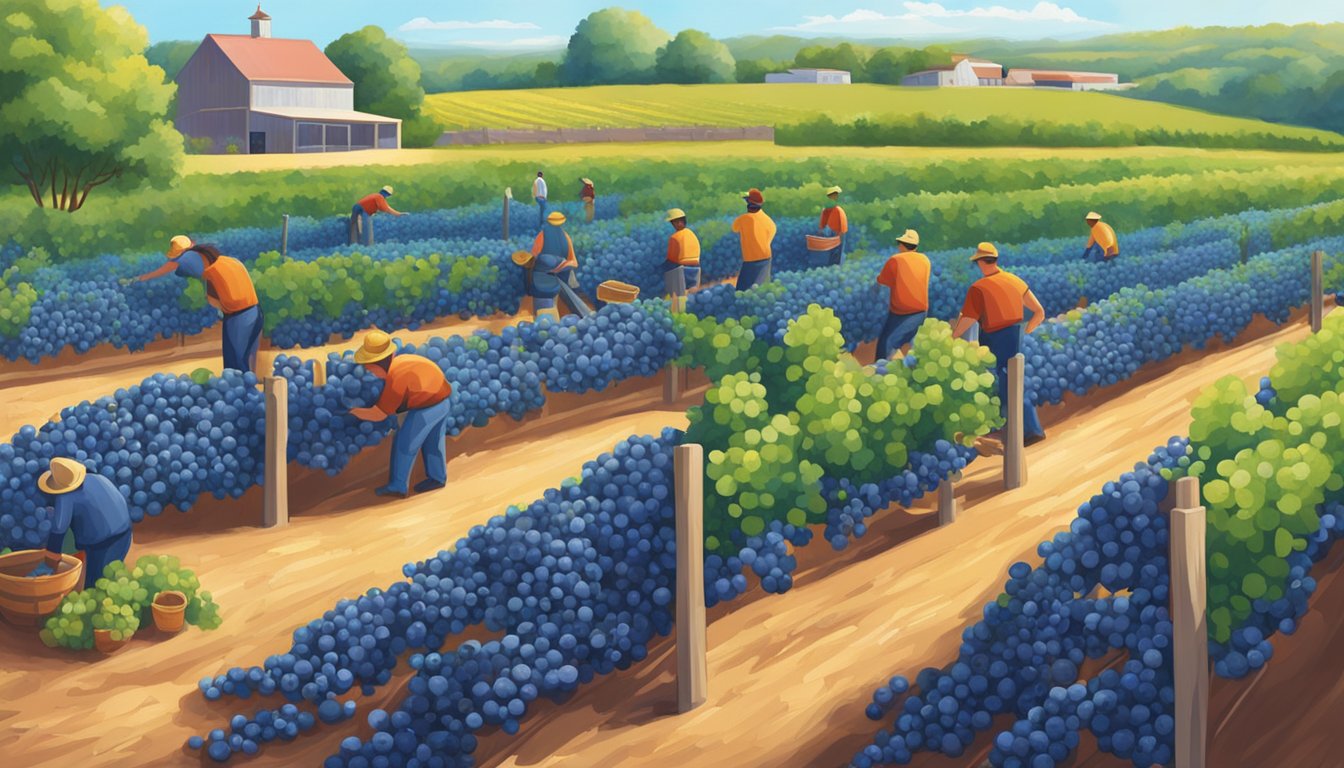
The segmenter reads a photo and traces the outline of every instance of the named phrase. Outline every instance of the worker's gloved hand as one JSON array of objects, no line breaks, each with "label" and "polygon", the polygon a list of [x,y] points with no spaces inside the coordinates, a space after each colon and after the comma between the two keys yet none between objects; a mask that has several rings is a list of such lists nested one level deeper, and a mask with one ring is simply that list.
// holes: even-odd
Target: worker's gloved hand
[{"label": "worker's gloved hand", "polygon": [[118,280],[118,284],[123,287],[128,286],[135,282],[134,278],[122,278]]},{"label": "worker's gloved hand", "polygon": [[54,569],[45,562],[43,562],[27,574],[27,578],[32,578],[52,575],[55,573]]}]

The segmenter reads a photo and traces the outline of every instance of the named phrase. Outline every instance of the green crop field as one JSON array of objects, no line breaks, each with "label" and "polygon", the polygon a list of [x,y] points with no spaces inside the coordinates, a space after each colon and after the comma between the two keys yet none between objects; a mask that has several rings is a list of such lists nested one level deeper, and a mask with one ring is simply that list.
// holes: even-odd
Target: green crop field
[{"label": "green crop field", "polygon": [[701,125],[729,127],[796,123],[825,115],[842,122],[862,116],[883,117],[918,114],[974,122],[998,116],[1063,125],[1083,125],[1092,121],[1133,128],[1234,134],[1254,132],[1338,142],[1339,134],[1213,114],[1110,94],[998,88],[929,89],[862,84],[839,86],[770,84],[728,84],[720,85],[654,85],[441,93],[427,96],[426,109],[448,130],[484,128],[567,128]]}]

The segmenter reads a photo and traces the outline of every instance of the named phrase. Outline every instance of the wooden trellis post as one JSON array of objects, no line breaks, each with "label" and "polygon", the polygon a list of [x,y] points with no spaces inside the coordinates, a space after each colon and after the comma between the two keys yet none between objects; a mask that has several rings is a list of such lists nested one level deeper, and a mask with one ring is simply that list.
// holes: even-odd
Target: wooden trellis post
[{"label": "wooden trellis post", "polygon": [[502,224],[502,236],[505,241],[510,240],[510,202],[512,198],[511,188],[506,188],[504,194],[503,201]]},{"label": "wooden trellis post", "polygon": [[707,652],[705,596],[704,591],[703,476],[704,458],[702,446],[697,443],[676,446],[674,455],[676,547],[676,640],[678,712],[686,712],[704,703],[707,698]]},{"label": "wooden trellis post", "polygon": [[1192,477],[1178,479],[1175,487],[1176,503],[1170,515],[1171,532],[1170,543],[1171,560],[1170,589],[1173,629],[1173,655],[1175,698],[1175,765],[1179,768],[1205,768],[1209,683],[1206,608],[1205,538],[1206,534],[1206,509],[1200,504],[1199,480]]},{"label": "wooden trellis post", "polygon": [[1313,333],[1319,332],[1322,328],[1324,311],[1323,298],[1323,261],[1324,253],[1318,250],[1311,253],[1311,283],[1310,316],[1311,328]]},{"label": "wooden trellis post", "polygon": [[1007,397],[1004,454],[1004,486],[1007,491],[1021,487],[1026,481],[1026,469],[1024,451],[1024,378],[1025,360],[1023,354],[1019,353],[1007,360]]},{"label": "wooden trellis post", "polygon": [[265,424],[265,450],[263,527],[273,527],[287,524],[289,516],[288,505],[287,461],[288,415],[288,382],[284,377],[268,376],[263,379],[266,411]]},{"label": "wooden trellis post", "polygon": [[287,256],[288,231],[289,227],[289,215],[284,213],[282,220],[282,228],[281,235],[280,252],[282,256]]},{"label": "wooden trellis post", "polygon": [[938,523],[940,527],[955,522],[960,510],[960,505],[955,495],[955,483],[961,480],[961,472],[954,472],[940,483],[937,490],[938,496]]}]

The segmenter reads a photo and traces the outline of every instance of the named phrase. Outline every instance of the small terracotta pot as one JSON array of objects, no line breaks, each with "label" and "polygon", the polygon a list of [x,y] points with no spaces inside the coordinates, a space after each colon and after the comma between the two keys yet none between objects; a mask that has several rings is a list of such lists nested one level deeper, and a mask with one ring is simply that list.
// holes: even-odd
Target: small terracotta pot
[{"label": "small terracotta pot", "polygon": [[112,640],[112,630],[106,630],[94,629],[94,642],[96,650],[102,653],[111,653],[123,647],[129,642],[129,638],[121,640]]},{"label": "small terracotta pot", "polygon": [[167,590],[157,593],[152,603],[152,613],[155,626],[159,631],[167,633],[177,633],[184,627],[185,610],[187,601],[183,592],[172,590]]}]

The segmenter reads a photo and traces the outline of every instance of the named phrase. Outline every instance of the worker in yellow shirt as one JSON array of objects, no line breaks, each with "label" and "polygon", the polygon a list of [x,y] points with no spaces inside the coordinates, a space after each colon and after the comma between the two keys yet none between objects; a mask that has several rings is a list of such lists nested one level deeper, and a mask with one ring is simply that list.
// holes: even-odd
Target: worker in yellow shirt
[{"label": "worker in yellow shirt", "polygon": [[1109,260],[1119,255],[1118,239],[1114,230],[1109,224],[1103,222],[1100,214],[1096,212],[1089,212],[1085,218],[1086,222],[1090,229],[1090,236],[1084,251],[1083,258],[1090,258],[1093,254],[1101,256],[1102,260]]},{"label": "worker in yellow shirt", "polygon": [[829,264],[834,265],[842,264],[845,248],[846,235],[849,229],[847,216],[844,210],[837,202],[842,190],[840,186],[832,186],[825,192],[830,203],[822,210],[819,223],[819,232],[825,236],[838,236],[840,240],[839,245],[829,252]]},{"label": "worker in yellow shirt", "polygon": [[701,245],[695,233],[688,228],[686,214],[682,209],[674,208],[667,211],[665,220],[675,229],[669,238],[666,259],[663,265],[663,270],[668,293],[673,296],[684,297],[688,289],[699,285]]},{"label": "worker in yellow shirt", "polygon": [[759,189],[753,188],[742,198],[747,203],[747,213],[741,215],[732,223],[732,231],[739,234],[743,262],[736,283],[736,290],[743,291],[770,281],[772,245],[776,230],[775,222],[763,211],[763,196]]},{"label": "worker in yellow shirt", "polygon": [[900,348],[904,352],[907,345],[911,343],[927,316],[929,306],[928,293],[931,265],[928,257],[918,251],[919,235],[915,230],[908,229],[897,239],[898,251],[887,260],[877,278],[877,283],[890,289],[889,315],[879,335],[877,346],[879,360],[889,358],[894,350]]},{"label": "worker in yellow shirt", "polygon": [[[991,243],[981,242],[971,258],[984,276],[970,286],[954,332],[954,337],[962,337],[978,322],[981,327],[979,342],[995,356],[994,371],[998,384],[1002,415],[1006,418],[1007,406],[1007,361],[1021,351],[1024,334],[1024,307],[1031,309],[1032,317],[1025,323],[1025,333],[1032,333],[1045,318],[1045,310],[1028,285],[1020,278],[998,268],[998,251]],[[1024,399],[1024,441],[1027,446],[1040,441],[1046,437],[1033,404]]]}]

